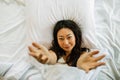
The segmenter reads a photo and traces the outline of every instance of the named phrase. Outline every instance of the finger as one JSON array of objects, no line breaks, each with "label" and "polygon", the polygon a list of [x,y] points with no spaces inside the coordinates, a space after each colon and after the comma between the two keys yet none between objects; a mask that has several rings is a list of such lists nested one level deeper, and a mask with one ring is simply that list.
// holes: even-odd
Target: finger
[{"label": "finger", "polygon": [[40,60],[39,61],[44,64],[47,62],[48,58],[46,56],[42,56]]},{"label": "finger", "polygon": [[44,54],[37,54],[37,60],[40,61],[43,55]]},{"label": "finger", "polygon": [[90,70],[97,68],[98,66],[96,63],[95,65],[91,65],[90,68]]},{"label": "finger", "polygon": [[105,65],[105,62],[98,62],[98,64],[97,62],[95,66],[97,67],[100,66]]},{"label": "finger", "polygon": [[39,53],[38,55],[38,53],[30,52],[29,54],[39,61],[43,55]]},{"label": "finger", "polygon": [[35,52],[36,51],[33,47],[29,46],[28,48],[30,52]]},{"label": "finger", "polygon": [[99,53],[99,51],[96,50],[96,51],[89,52],[91,53],[88,55],[92,56]]},{"label": "finger", "polygon": [[33,52],[30,52],[29,55],[30,55],[37,59],[37,55]]},{"label": "finger", "polygon": [[45,64],[48,60],[48,58],[45,58],[42,63]]},{"label": "finger", "polygon": [[37,43],[33,42],[32,45],[37,48],[39,49],[43,49],[45,47]]},{"label": "finger", "polygon": [[100,62],[96,63],[92,64],[94,65],[90,65],[90,70],[97,68],[98,66],[105,65],[105,63],[103,62]]},{"label": "finger", "polygon": [[99,56],[95,58],[95,61],[98,61],[104,58],[106,56],[104,55],[100,56]]}]

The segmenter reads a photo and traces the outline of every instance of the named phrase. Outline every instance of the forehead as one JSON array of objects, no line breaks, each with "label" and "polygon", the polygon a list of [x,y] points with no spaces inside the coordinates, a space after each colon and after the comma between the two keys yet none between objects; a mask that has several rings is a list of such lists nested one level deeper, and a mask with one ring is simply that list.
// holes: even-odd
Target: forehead
[{"label": "forehead", "polygon": [[63,28],[59,30],[57,34],[57,36],[65,36],[70,35],[74,35],[72,30],[68,28]]}]

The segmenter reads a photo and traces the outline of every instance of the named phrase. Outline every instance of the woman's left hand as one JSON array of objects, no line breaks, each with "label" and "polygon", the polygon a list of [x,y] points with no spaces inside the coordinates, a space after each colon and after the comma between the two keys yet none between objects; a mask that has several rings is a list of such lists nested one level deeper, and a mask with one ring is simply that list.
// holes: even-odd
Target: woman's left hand
[{"label": "woman's left hand", "polygon": [[99,66],[104,65],[106,64],[103,62],[97,62],[100,60],[104,58],[105,56],[106,55],[102,55],[97,57],[93,57],[94,55],[99,53],[99,51],[93,51],[88,53],[86,52],[84,52],[79,58],[77,62],[77,67],[82,69],[86,71],[87,72],[88,72],[92,69],[94,69]]}]

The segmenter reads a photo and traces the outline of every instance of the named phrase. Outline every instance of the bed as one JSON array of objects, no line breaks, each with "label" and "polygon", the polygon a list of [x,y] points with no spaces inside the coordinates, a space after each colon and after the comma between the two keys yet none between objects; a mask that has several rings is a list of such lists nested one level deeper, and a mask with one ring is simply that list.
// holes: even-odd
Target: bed
[{"label": "bed", "polygon": [[[120,78],[120,42],[119,44],[120,36],[119,30],[120,28],[119,26],[120,22],[120,0],[66,0],[0,0],[0,80],[119,80]],[[71,19],[77,22],[80,26],[82,30],[83,34],[83,39],[84,41],[82,46],[85,47],[83,46],[90,48],[94,50],[100,50],[99,56],[105,52],[106,56],[102,61],[106,61],[106,65],[97,68],[92,70],[88,73],[80,69],[60,64],[52,65],[44,65],[38,62],[32,57],[27,54],[29,54],[28,47],[33,42],[37,42],[49,48],[50,45],[52,40],[52,30],[55,23],[56,22],[62,19]]]}]

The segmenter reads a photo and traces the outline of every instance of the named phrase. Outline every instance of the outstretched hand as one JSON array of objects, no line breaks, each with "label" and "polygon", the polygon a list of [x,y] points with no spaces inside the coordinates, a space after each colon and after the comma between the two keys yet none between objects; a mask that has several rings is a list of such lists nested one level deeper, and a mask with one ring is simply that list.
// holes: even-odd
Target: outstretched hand
[{"label": "outstretched hand", "polygon": [[82,69],[86,71],[87,72],[88,72],[92,69],[94,69],[99,66],[104,65],[106,64],[103,62],[98,62],[105,57],[105,55],[97,56],[99,57],[95,57],[93,56],[99,53],[99,51],[93,51],[88,53],[86,52],[84,52],[79,58],[77,62],[77,67]]},{"label": "outstretched hand", "polygon": [[40,62],[44,64],[47,63],[49,63],[50,55],[48,49],[42,45],[40,45],[37,43],[32,43],[33,46],[29,46],[28,49],[29,47],[30,55],[32,56]]}]

